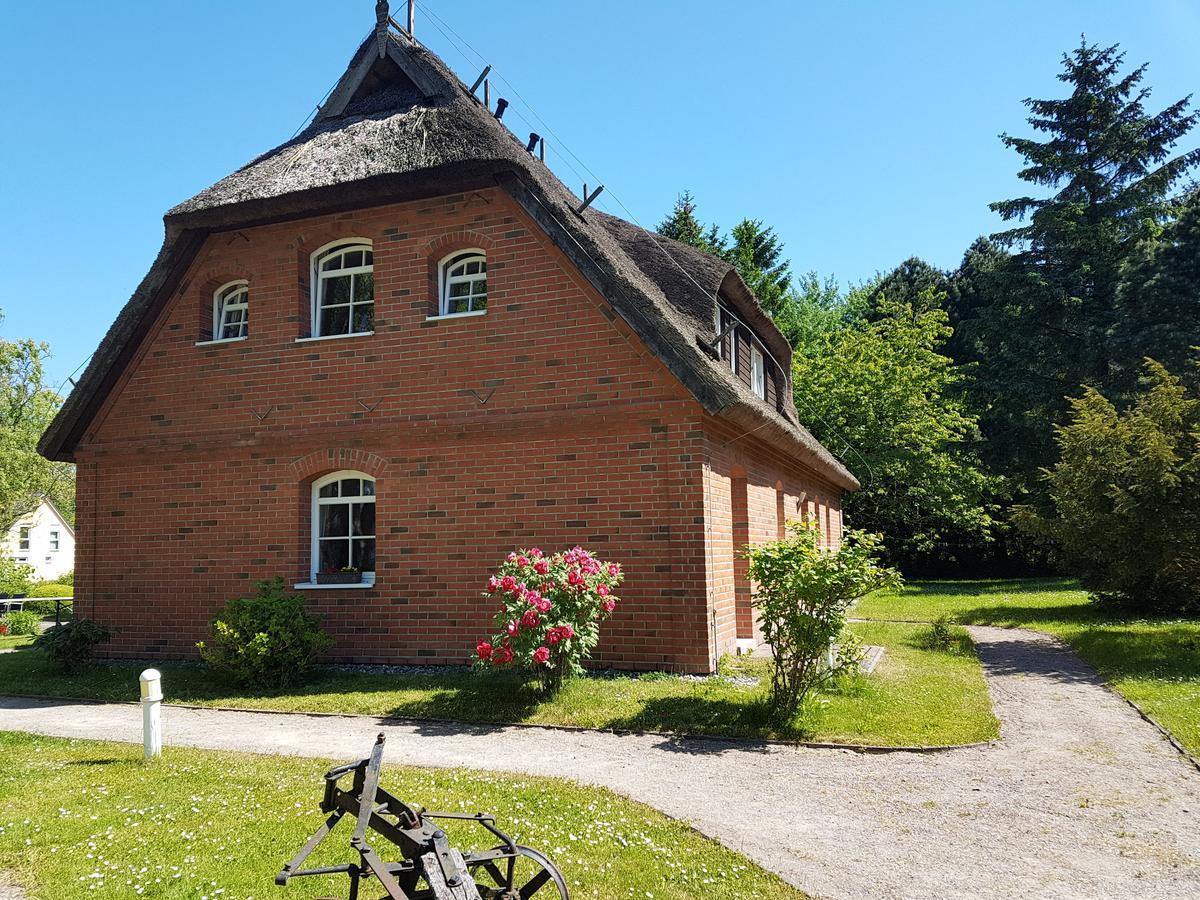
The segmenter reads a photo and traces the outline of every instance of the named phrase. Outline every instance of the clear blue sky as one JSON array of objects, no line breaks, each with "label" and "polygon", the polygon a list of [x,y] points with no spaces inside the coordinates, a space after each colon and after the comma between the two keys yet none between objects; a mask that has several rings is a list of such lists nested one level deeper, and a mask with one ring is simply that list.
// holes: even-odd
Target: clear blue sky
[{"label": "clear blue sky", "polygon": [[[1131,63],[1149,62],[1153,106],[1162,106],[1200,88],[1200,5],[1190,0],[1007,2],[797,2],[793,0],[609,0],[593,3],[548,3],[541,0],[419,0],[417,34],[470,83],[482,66],[470,49],[458,49],[422,10],[431,10],[480,52],[608,187],[600,207],[653,227],[684,188],[695,192],[702,216],[726,226],[747,215],[775,224],[798,271],[814,270],[852,283],[916,254],[942,267],[954,266],[971,239],[1000,225],[985,204],[1025,191],[1015,177],[1019,159],[996,140],[1002,130],[1025,133],[1023,97],[1061,95],[1058,59],[1085,31],[1090,41],[1122,44]],[[162,237],[162,213],[290,135],[335,81],[374,21],[373,0],[206,0],[198,3],[114,2],[6,3],[0,38],[0,84],[4,85],[5,138],[0,142],[0,263],[6,273],[0,295],[5,337],[34,336],[52,346],[51,376],[58,383],[89,355],[151,263]],[[510,87],[496,88],[513,103],[505,122],[524,136],[539,124]],[[548,161],[573,188],[579,183],[557,141],[548,136]]]}]

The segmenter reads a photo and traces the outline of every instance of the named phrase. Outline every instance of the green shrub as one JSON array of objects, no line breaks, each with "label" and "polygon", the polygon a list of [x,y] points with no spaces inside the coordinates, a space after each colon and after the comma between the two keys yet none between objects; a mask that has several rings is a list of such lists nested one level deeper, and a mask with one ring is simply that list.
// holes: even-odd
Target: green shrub
[{"label": "green shrub", "polygon": [[32,586],[27,593],[26,596],[30,598],[46,598],[73,597],[74,591],[73,586],[60,584],[55,582],[41,582]]},{"label": "green shrub", "polygon": [[24,596],[32,586],[33,570],[29,566],[23,565],[10,558],[0,555],[0,595],[7,596]]},{"label": "green shrub", "polygon": [[773,655],[772,681],[768,701],[771,713],[778,721],[790,722],[806,698],[825,685],[857,669],[860,654],[856,642],[844,639],[837,653],[830,650],[843,636],[846,612],[854,601],[876,589],[900,587],[901,577],[897,571],[879,566],[875,558],[882,546],[878,535],[849,530],[837,552],[822,548],[818,524],[790,522],[785,538],[748,549],[749,577],[758,586],[755,595],[763,636]]},{"label": "green shrub", "polygon": [[111,630],[85,617],[76,620],[52,627],[38,637],[34,643],[35,648],[46,653],[58,668],[69,671],[80,667],[89,661],[96,646],[111,639]]},{"label": "green shrub", "polygon": [[1013,516],[1018,525],[1051,545],[1063,566],[1100,600],[1116,601],[1142,612],[1160,609],[1186,613],[1200,611],[1200,400],[1176,377],[1152,360],[1146,360],[1142,391],[1128,409],[1120,410],[1093,388],[1071,402],[1071,419],[1055,431],[1061,458],[1044,476],[1053,511],[1019,508]]},{"label": "green shrub", "polygon": [[61,603],[61,614],[65,616],[70,614],[72,610],[72,604],[70,600],[58,600],[46,598],[48,599],[27,599],[23,602],[22,609],[36,614],[43,618],[54,616],[56,611],[56,603]]},{"label": "green shrub", "polygon": [[918,645],[923,649],[932,651],[956,654],[963,649],[964,634],[956,626],[956,620],[948,614],[942,614],[930,624],[928,628],[918,638]]},{"label": "green shrub", "polygon": [[230,600],[211,622],[212,641],[197,644],[203,658],[208,664],[225,673],[241,684],[254,687],[283,688],[303,680],[319,654],[332,645],[332,640],[319,627],[319,617],[305,611],[303,597],[286,592],[283,578],[256,584],[257,596]]},{"label": "green shrub", "polygon": [[70,570],[54,579],[52,579],[51,583],[70,586],[74,586],[74,571]]},{"label": "green shrub", "polygon": [[7,627],[9,635],[32,635],[38,633],[41,620],[41,616],[35,612],[27,611],[16,611],[5,614],[2,620]]}]

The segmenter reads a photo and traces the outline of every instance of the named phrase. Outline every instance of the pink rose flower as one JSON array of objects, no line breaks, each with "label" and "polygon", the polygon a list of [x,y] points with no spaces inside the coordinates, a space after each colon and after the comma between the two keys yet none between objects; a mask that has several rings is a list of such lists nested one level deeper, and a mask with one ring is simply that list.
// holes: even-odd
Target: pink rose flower
[{"label": "pink rose flower", "polygon": [[577,586],[582,584],[584,580],[582,575],[578,569],[571,569],[568,573],[567,579],[568,585]]},{"label": "pink rose flower", "polygon": [[494,593],[500,589],[500,581],[494,574],[488,578],[488,591]]},{"label": "pink rose flower", "polygon": [[533,628],[537,626],[539,622],[539,619],[536,611],[532,609],[528,609],[523,615],[521,619],[521,624],[527,628]]},{"label": "pink rose flower", "polygon": [[539,646],[534,652],[532,657],[534,662],[540,665],[547,663],[550,655],[549,649],[545,646]]},{"label": "pink rose flower", "polygon": [[615,608],[616,604],[615,600],[611,598],[608,598],[603,601],[602,606],[603,610],[607,613],[611,613]]},{"label": "pink rose flower", "polygon": [[517,555],[515,551],[509,553],[506,558],[510,562],[516,561]]},{"label": "pink rose flower", "polygon": [[550,600],[543,597],[537,604],[537,609],[543,614],[547,613],[552,609],[552,604]]},{"label": "pink rose flower", "polygon": [[547,641],[553,645],[557,645],[562,639],[561,633],[558,627],[556,627],[549,630],[547,634]]},{"label": "pink rose flower", "polygon": [[528,566],[530,561],[528,557],[523,555],[518,557],[516,561],[520,566],[524,567]]},{"label": "pink rose flower", "polygon": [[493,655],[493,647],[488,641],[481,641],[477,644],[476,651],[480,659],[486,660]]},{"label": "pink rose flower", "polygon": [[575,635],[573,628],[570,624],[562,624],[558,629],[563,640],[572,639]]},{"label": "pink rose flower", "polygon": [[510,620],[506,626],[506,631],[509,636],[517,636],[519,629],[518,622]]},{"label": "pink rose flower", "polygon": [[608,567],[608,574],[612,577],[618,577],[620,574],[620,568],[619,564],[615,563],[610,563]]},{"label": "pink rose flower", "polygon": [[545,575],[549,573],[550,565],[548,561],[544,559],[538,559],[534,564],[534,571],[541,575]]},{"label": "pink rose flower", "polygon": [[502,647],[495,650],[491,657],[493,664],[498,665],[503,665],[511,661],[513,657],[512,650],[506,647]]},{"label": "pink rose flower", "polygon": [[535,559],[539,559],[543,557],[543,552],[539,547],[534,547],[529,550],[529,556]]},{"label": "pink rose flower", "polygon": [[604,584],[600,584],[597,588],[597,592],[599,596],[604,597],[608,596],[609,592],[609,588]]},{"label": "pink rose flower", "polygon": [[510,591],[516,586],[516,579],[510,575],[505,575],[500,581],[501,588],[506,591]]}]

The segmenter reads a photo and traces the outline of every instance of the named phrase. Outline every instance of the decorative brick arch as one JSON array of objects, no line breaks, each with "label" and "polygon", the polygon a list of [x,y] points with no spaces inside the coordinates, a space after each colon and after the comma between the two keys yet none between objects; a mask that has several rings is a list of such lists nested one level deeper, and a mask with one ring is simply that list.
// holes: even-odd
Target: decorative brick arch
[{"label": "decorative brick arch", "polygon": [[478,247],[488,252],[494,251],[497,242],[481,232],[464,228],[459,228],[442,234],[426,243],[418,252],[434,265],[453,250],[461,248]]},{"label": "decorative brick arch", "polygon": [[388,469],[388,461],[378,455],[362,449],[337,448],[312,452],[293,461],[289,466],[289,470],[294,476],[296,482],[305,482],[332,471],[347,470],[359,471],[377,479],[386,478]]}]

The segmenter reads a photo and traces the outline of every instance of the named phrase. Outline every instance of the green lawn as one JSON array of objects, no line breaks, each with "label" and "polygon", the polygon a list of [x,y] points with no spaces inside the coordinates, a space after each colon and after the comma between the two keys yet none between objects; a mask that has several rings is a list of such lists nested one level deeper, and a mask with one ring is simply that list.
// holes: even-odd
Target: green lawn
[{"label": "green lawn", "polygon": [[1026,627],[1050,632],[1064,639],[1114,687],[1172,733],[1195,754],[1200,755],[1200,621],[1162,618],[1131,618],[1091,605],[1086,594],[1066,579],[1029,579],[1019,580],[912,582],[899,592],[875,594],[862,600],[852,614],[866,619],[930,621],[945,613],[963,624],[987,624]]},{"label": "green lawn", "polygon": [[[274,898],[346,896],[346,879],[309,878],[276,888],[273,876],[324,819],[316,806],[327,761],[168,748],[158,763],[142,764],[141,747],[0,733],[0,869],[13,873],[34,898]],[[557,779],[455,770],[425,770],[387,765],[386,755],[382,784],[405,801],[437,810],[491,812],[517,841],[546,852],[564,873],[574,897],[589,898],[803,898],[802,894],[734,852],[647,807],[609,792]],[[341,824],[310,861],[315,866],[356,860],[349,847],[353,819]],[[451,841],[463,849],[487,849],[496,841],[476,826],[446,825]]]},{"label": "green lawn", "polygon": [[0,635],[0,650],[26,646],[32,643],[34,639],[34,635]]},{"label": "green lawn", "polygon": [[[759,687],[743,687],[723,681],[695,681],[664,674],[574,680],[552,699],[544,699],[534,683],[508,674],[371,675],[322,673],[308,685],[281,693],[235,688],[201,667],[164,665],[164,688],[169,702],[289,711],[350,713],[467,721],[568,725],[604,729],[642,730],[741,737],[776,737],[857,744],[904,745],[946,745],[992,739],[999,733],[977,660],[970,652],[953,656],[919,648],[920,626],[864,623],[852,626],[865,643],[885,646],[884,660],[874,674],[849,681],[808,706],[788,729],[769,728],[763,705],[769,660],[763,657],[728,662],[726,672],[761,676]],[[25,650],[0,656],[0,682],[3,693],[127,701],[137,697],[137,669],[121,665],[99,665],[78,674],[64,675],[50,671],[37,651]]]}]

